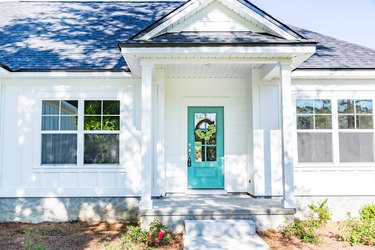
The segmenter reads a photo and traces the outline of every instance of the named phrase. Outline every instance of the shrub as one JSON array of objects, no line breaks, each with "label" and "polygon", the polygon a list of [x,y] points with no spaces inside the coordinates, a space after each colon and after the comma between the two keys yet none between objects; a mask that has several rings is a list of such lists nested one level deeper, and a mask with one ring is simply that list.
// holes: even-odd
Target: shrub
[{"label": "shrub", "polygon": [[323,201],[318,203],[317,205],[313,204],[309,205],[308,207],[310,208],[311,212],[310,217],[309,215],[309,220],[313,225],[316,228],[321,228],[321,227],[326,225],[328,221],[330,221],[332,218],[332,214],[328,206],[327,205],[328,199],[326,199]]},{"label": "shrub", "polygon": [[360,217],[361,220],[366,221],[374,221],[375,219],[375,204],[366,204],[368,205],[364,205],[359,211]]},{"label": "shrub", "polygon": [[294,236],[303,241],[304,242],[311,243],[315,243],[313,244],[319,243],[319,239],[317,233],[316,235],[315,229],[313,225],[311,225],[310,221],[303,221],[298,219],[294,219],[296,220],[292,223],[283,228],[283,234],[289,237]]},{"label": "shrub", "polygon": [[344,241],[349,242],[353,245],[359,244],[363,244],[371,246],[375,246],[375,220],[363,220],[353,217],[352,218],[349,214],[349,218],[341,223],[339,227],[340,235],[340,240]]},{"label": "shrub", "polygon": [[138,226],[128,226],[127,231],[123,237],[123,241],[124,245],[129,245],[129,243],[136,243],[144,245],[148,247],[156,247],[164,245],[168,243],[172,238],[171,232],[168,232],[167,227],[161,223],[156,217],[151,224],[149,230],[147,231]]}]

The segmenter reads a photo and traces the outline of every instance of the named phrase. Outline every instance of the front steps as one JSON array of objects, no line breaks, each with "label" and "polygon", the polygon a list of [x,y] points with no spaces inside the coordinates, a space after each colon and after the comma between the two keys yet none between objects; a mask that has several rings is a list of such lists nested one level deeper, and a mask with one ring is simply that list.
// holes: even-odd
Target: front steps
[{"label": "front steps", "polygon": [[268,245],[256,234],[256,224],[251,220],[185,220],[184,249],[187,250],[198,250],[213,249],[217,250],[232,249],[245,249],[264,250],[269,249]]}]

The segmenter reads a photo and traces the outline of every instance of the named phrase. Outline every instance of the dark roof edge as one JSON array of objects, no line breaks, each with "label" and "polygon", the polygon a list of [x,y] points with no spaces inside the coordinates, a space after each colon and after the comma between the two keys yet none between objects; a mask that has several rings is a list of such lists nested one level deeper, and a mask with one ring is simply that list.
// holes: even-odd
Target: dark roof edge
[{"label": "dark roof edge", "polygon": [[14,71],[11,69],[11,68],[4,64],[0,62],[0,68],[2,68],[7,71],[12,72]]},{"label": "dark roof edge", "polygon": [[316,42],[309,41],[305,42],[295,42],[273,43],[220,43],[120,43],[118,44],[120,48],[126,47],[135,48],[161,47],[216,47],[231,46],[235,47],[246,46],[250,47],[257,46],[271,46],[269,45],[276,46],[290,45],[301,46],[315,45],[319,44]]},{"label": "dark roof edge", "polygon": [[[258,7],[249,1],[247,0],[238,0],[239,2],[244,4],[244,5],[248,4],[257,11],[265,15],[261,17],[263,17],[274,24],[278,26],[281,25],[287,28],[288,29],[283,31],[285,31],[291,35],[296,35],[301,38],[306,39],[306,38],[287,25],[275,18],[274,17]],[[293,34],[290,33],[292,32]]]},{"label": "dark roof edge", "polygon": [[[144,29],[140,31],[130,38],[129,40],[135,40],[140,39],[143,35],[147,33],[156,27],[160,25],[165,22],[171,18],[171,15],[175,15],[182,11],[183,7],[185,7],[192,4],[193,1],[189,0],[188,0],[180,6],[172,11],[168,13],[155,22],[148,26]],[[178,2],[180,1],[175,1]],[[167,18],[168,17],[170,18]]]},{"label": "dark roof edge", "polygon": [[360,68],[297,68],[292,71],[299,70],[305,70],[310,71],[317,70],[334,71],[348,71],[365,70],[374,70],[375,72],[375,67],[373,68],[367,68],[364,67]]},{"label": "dark roof edge", "polygon": [[16,72],[14,73],[21,72],[69,72],[80,73],[99,72],[130,72],[130,70],[127,66],[127,68],[119,69],[78,69],[80,68],[72,69],[51,69],[39,68],[35,68],[29,69],[31,68],[23,69],[19,69],[11,72]]}]

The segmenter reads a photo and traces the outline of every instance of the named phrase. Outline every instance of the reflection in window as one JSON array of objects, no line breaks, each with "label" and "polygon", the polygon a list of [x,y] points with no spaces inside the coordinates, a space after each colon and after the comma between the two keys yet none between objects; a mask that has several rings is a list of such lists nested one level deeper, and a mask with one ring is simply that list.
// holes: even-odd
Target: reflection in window
[{"label": "reflection in window", "polygon": [[339,117],[338,115],[339,123],[339,129],[373,129],[373,109],[372,100],[363,100],[343,99],[339,99],[338,102],[338,109]]},{"label": "reflection in window", "polygon": [[[296,104],[297,135],[298,145],[298,161],[303,163],[318,162],[333,162],[332,132],[326,132],[332,129],[332,113],[331,100],[321,99],[297,99]],[[325,129],[324,133],[318,130],[322,130]]]},{"label": "reflection in window", "polygon": [[204,162],[208,161],[213,162],[217,160],[216,147],[217,147],[216,142],[216,113],[195,113],[195,128],[194,132],[195,140],[195,162]]},{"label": "reflection in window", "polygon": [[119,164],[119,141],[120,119],[120,102],[116,100],[91,100],[89,101],[85,101],[84,108],[84,128],[85,132],[84,141],[84,164]]}]

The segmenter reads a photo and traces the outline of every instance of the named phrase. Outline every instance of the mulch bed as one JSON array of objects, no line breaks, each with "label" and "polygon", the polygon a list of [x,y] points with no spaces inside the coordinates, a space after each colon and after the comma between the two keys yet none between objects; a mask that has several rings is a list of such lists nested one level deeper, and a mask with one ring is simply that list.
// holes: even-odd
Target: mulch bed
[{"label": "mulch bed", "polygon": [[[34,245],[40,243],[48,249],[54,249],[58,250],[65,249],[73,250],[92,249],[103,249],[103,244],[106,242],[110,242],[116,245],[116,242],[120,242],[120,237],[124,234],[127,224],[123,223],[91,222],[84,222],[78,221],[76,222],[66,222],[62,223],[54,222],[45,222],[37,224],[19,223],[15,222],[7,223],[0,223],[0,249],[25,249],[25,245],[33,243]],[[170,244],[159,249],[169,250],[172,249],[183,249],[183,234],[177,234]]]}]

